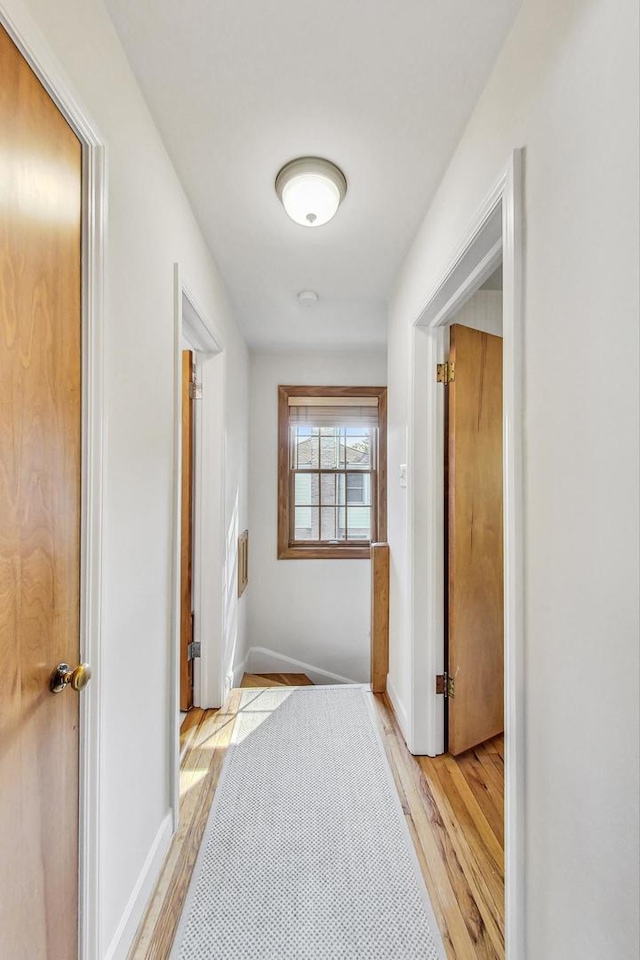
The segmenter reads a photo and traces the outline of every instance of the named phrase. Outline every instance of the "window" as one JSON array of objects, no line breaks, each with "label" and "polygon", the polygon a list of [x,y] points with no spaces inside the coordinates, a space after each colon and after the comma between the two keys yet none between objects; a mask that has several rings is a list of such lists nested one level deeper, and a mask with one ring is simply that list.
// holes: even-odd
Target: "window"
[{"label": "window", "polygon": [[386,540],[386,387],[306,387],[280,386],[279,391],[278,559],[311,558],[369,558],[371,542]]}]

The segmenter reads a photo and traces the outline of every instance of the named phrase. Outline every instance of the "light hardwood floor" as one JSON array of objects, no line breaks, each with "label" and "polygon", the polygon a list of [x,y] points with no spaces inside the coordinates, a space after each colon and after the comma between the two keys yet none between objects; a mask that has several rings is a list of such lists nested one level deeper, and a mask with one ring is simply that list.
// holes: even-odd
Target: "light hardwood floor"
[{"label": "light hardwood floor", "polygon": [[[503,787],[503,737],[499,737],[458,757],[414,758],[407,750],[386,696],[373,695],[384,744],[449,960],[502,960],[504,954]],[[235,689],[220,711],[192,710],[181,728],[182,751],[180,825],[159,882],[128,960],[164,960],[168,957],[233,725],[241,693]],[[243,687],[307,685],[311,682],[303,675],[272,674],[259,676],[244,674]]]},{"label": "light hardwood floor", "polygon": [[503,738],[498,737],[455,758],[449,755],[415,758],[408,751],[386,696],[373,695],[388,757],[449,960],[504,960]]}]

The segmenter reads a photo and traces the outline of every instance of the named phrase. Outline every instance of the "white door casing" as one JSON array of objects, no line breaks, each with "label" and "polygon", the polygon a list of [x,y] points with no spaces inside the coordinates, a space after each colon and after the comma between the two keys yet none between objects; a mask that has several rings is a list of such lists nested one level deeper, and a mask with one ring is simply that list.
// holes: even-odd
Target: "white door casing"
[{"label": "white door casing", "polygon": [[203,398],[194,403],[194,563],[193,568],[194,640],[201,643],[201,655],[194,664],[194,706],[212,708],[221,706],[225,695],[223,671],[224,618],[225,538],[225,353],[222,340],[213,324],[197,304],[185,281],[179,264],[174,264],[174,472],[172,594],[173,598],[171,663],[170,720],[171,795],[175,830],[179,821],[179,719],[180,535],[181,379],[181,352],[185,345],[194,351],[197,375]]},{"label": "white door casing", "polygon": [[524,692],[523,579],[522,407],[523,399],[522,356],[523,329],[522,151],[516,149],[471,223],[454,256],[414,321],[412,337],[412,370],[409,391],[408,444],[408,566],[410,578],[410,631],[411,687],[406,736],[411,753],[436,756],[444,750],[444,697],[435,693],[435,675],[444,671],[444,395],[435,378],[435,365],[445,359],[448,320],[494,270],[501,257],[503,265],[503,433],[505,653],[505,881],[506,960],[524,960]]}]

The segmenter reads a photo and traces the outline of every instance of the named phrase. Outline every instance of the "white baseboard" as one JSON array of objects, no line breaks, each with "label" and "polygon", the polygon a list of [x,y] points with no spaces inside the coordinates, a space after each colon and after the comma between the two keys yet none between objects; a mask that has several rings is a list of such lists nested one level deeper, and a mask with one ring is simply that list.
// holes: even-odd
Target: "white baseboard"
[{"label": "white baseboard", "polygon": [[[240,663],[234,666],[232,673],[227,678],[227,683],[230,680],[232,687],[240,687],[244,673],[247,672],[248,654],[247,654]],[[227,689],[224,693],[228,693]]]},{"label": "white baseboard", "polygon": [[157,884],[173,835],[173,811],[168,811],[164,818],[153,842],[112,940],[104,956],[104,960],[123,960],[127,957],[142,918]]},{"label": "white baseboard", "polygon": [[409,743],[409,722],[408,711],[399,697],[390,675],[387,675],[387,682],[386,684],[387,694],[391,703],[399,725],[406,743]]},{"label": "white baseboard", "polygon": [[305,673],[313,683],[320,684],[334,683],[341,684],[358,684],[363,682],[332,673],[302,661],[297,660],[263,647],[250,647],[247,653],[247,671],[251,673]]}]

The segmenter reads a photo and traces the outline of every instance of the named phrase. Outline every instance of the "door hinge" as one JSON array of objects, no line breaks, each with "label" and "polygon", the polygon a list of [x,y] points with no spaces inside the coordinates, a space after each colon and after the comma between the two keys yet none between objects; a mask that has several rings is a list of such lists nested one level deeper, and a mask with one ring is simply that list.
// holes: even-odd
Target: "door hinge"
[{"label": "door hinge", "polygon": [[446,698],[454,698],[455,688],[454,680],[446,672],[442,674],[436,675],[436,694],[442,695]]},{"label": "door hinge", "polygon": [[194,381],[189,384],[189,395],[190,399],[195,400],[201,400],[203,395],[203,391],[202,384],[201,384]]},{"label": "door hinge", "polygon": [[438,383],[447,384],[455,380],[455,362],[451,361],[437,364],[437,374],[436,379]]},{"label": "door hinge", "polygon": [[187,648],[187,658],[189,661],[201,657],[201,642],[192,641]]}]

